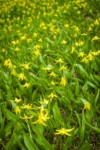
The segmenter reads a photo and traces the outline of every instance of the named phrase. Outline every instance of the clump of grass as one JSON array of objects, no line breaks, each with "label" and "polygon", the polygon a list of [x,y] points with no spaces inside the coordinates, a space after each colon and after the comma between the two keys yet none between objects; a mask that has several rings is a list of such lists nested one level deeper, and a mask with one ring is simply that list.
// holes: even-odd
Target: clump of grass
[{"label": "clump of grass", "polygon": [[99,110],[100,106],[99,102],[100,94],[100,61],[99,57],[100,53],[100,48],[99,44],[100,38],[99,32],[100,28],[99,1],[86,2],[85,0],[61,1],[57,1],[53,0],[49,1],[29,0],[27,1],[17,0],[0,2],[0,11],[1,15],[0,24],[1,31],[0,32],[0,75],[0,148],[7,150],[11,149],[46,150],[70,150],[81,149],[79,150],[88,149],[98,149],[100,146],[99,139],[100,141],[99,116]]}]

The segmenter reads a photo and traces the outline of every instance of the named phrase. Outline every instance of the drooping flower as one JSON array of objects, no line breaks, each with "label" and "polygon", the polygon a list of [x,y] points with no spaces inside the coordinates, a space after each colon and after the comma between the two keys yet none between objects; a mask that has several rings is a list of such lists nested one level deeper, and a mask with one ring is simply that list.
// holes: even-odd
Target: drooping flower
[{"label": "drooping flower", "polygon": [[21,50],[20,49],[19,47],[18,47],[17,47],[14,49],[16,52]]},{"label": "drooping flower", "polygon": [[59,71],[66,70],[67,68],[67,66],[64,66],[64,65],[60,67]]},{"label": "drooping flower", "polygon": [[67,81],[63,76],[61,79],[60,85],[66,86],[67,82]]},{"label": "drooping flower", "polygon": [[92,39],[92,41],[99,40],[100,38],[98,36],[94,36]]},{"label": "drooping flower", "polygon": [[51,77],[56,77],[57,75],[53,72],[52,72],[48,75]]},{"label": "drooping flower", "polygon": [[24,40],[28,37],[27,36],[25,33],[22,37],[21,35],[21,40]]},{"label": "drooping flower", "polygon": [[64,27],[68,29],[69,28],[69,24],[65,24]]},{"label": "drooping flower", "polygon": [[21,72],[18,76],[19,80],[25,80],[26,78],[24,74],[22,73]]},{"label": "drooping flower", "polygon": [[4,66],[12,67],[12,63],[10,59],[6,59],[4,63]]},{"label": "drooping flower", "polygon": [[67,44],[67,42],[68,41],[64,40],[60,43],[64,45],[65,44]]},{"label": "drooping flower", "polygon": [[15,98],[15,100],[13,100],[14,102],[19,103],[23,100],[21,99]]},{"label": "drooping flower", "polygon": [[78,57],[83,57],[85,55],[84,52],[79,52],[78,55]]},{"label": "drooping flower", "polygon": [[56,63],[63,63],[64,62],[60,57],[57,61],[56,59]]},{"label": "drooping flower", "polygon": [[16,106],[15,111],[16,114],[19,114],[21,111],[22,110],[18,107],[20,106]]},{"label": "drooping flower", "polygon": [[80,30],[78,26],[73,26],[74,30],[78,32]]},{"label": "drooping flower", "polygon": [[28,109],[27,110],[33,109],[32,106],[32,104],[25,104],[21,107],[24,109]]},{"label": "drooping flower", "polygon": [[11,74],[15,76],[16,74],[16,70],[14,69],[12,69]]},{"label": "drooping flower", "polygon": [[28,116],[24,114],[24,116],[23,117],[19,117],[24,120],[32,119],[33,117],[33,115],[29,116]]},{"label": "drooping flower", "polygon": [[92,53],[89,53],[86,58],[89,60],[87,61],[90,61],[94,59],[94,55],[93,57]]},{"label": "drooping flower", "polygon": [[95,25],[99,25],[99,20],[97,18],[94,23]]},{"label": "drooping flower", "polygon": [[40,101],[41,105],[46,105],[50,102],[48,100],[44,99],[41,103]]},{"label": "drooping flower", "polygon": [[35,49],[37,50],[34,50],[34,54],[37,56],[38,56],[42,53],[41,52],[39,49]]},{"label": "drooping flower", "polygon": [[26,82],[23,86],[24,88],[28,88],[30,84]]},{"label": "drooping flower", "polygon": [[84,109],[86,109],[90,110],[90,103],[88,102],[86,102],[84,106]]},{"label": "drooping flower", "polygon": [[30,64],[30,63],[26,64],[22,64],[21,66],[25,69],[27,70],[31,67],[29,66]]},{"label": "drooping flower", "polygon": [[76,51],[75,47],[72,47],[71,52],[72,53],[74,53]]},{"label": "drooping flower", "polygon": [[51,117],[48,117],[48,112],[49,111],[45,110],[42,106],[39,114],[38,113],[38,117],[37,121],[31,123],[33,124],[37,124],[37,123],[41,124],[45,126],[47,126],[45,122]]},{"label": "drooping flower", "polygon": [[58,130],[56,130],[55,134],[58,135],[66,135],[70,136],[72,135],[68,133],[70,132],[75,128],[69,129],[62,128]]},{"label": "drooping flower", "polygon": [[44,70],[47,70],[48,71],[53,69],[54,68],[50,65],[46,65],[48,66],[46,67],[41,68]]},{"label": "drooping flower", "polygon": [[51,81],[51,82],[52,85],[56,85],[58,83],[54,81]]},{"label": "drooping flower", "polygon": [[56,94],[52,93],[48,96],[50,99],[57,98],[58,96]]}]

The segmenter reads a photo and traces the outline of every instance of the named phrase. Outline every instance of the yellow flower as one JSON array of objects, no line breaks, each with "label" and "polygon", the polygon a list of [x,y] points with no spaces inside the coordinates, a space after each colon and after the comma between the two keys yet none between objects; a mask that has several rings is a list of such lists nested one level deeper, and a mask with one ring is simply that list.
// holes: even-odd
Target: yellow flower
[{"label": "yellow flower", "polygon": [[80,41],[79,44],[79,46],[82,46],[84,43],[84,41]]},{"label": "yellow flower", "polygon": [[63,76],[61,79],[60,85],[66,86],[67,82],[67,81]]},{"label": "yellow flower", "polygon": [[87,33],[83,33],[80,35],[84,36],[87,36]]},{"label": "yellow flower", "polygon": [[28,88],[30,84],[26,82],[23,86],[23,87]]},{"label": "yellow flower", "polygon": [[96,56],[100,54],[100,50],[96,51],[98,52],[90,52],[95,56]]},{"label": "yellow flower", "polygon": [[86,102],[84,106],[84,109],[86,109],[90,110],[90,103],[88,102]]},{"label": "yellow flower", "polygon": [[21,119],[26,120],[33,118],[33,115],[29,116],[28,116],[24,114],[24,117],[20,117]]},{"label": "yellow flower", "polygon": [[48,75],[51,77],[56,77],[57,75],[53,72],[52,72]]},{"label": "yellow flower", "polygon": [[99,25],[99,20],[97,18],[94,23],[95,25]]},{"label": "yellow flower", "polygon": [[37,37],[38,33],[34,33],[33,36],[33,37]]},{"label": "yellow flower", "polygon": [[12,69],[11,73],[12,75],[16,75],[16,73],[15,69]]},{"label": "yellow flower", "polygon": [[25,105],[25,103],[22,107],[23,109],[27,109],[28,110],[33,109],[32,106],[32,104],[29,104]]},{"label": "yellow flower", "polygon": [[73,36],[75,38],[78,36],[76,32]]},{"label": "yellow flower", "polygon": [[15,98],[14,102],[19,103],[21,102],[21,99]]},{"label": "yellow flower", "polygon": [[56,95],[57,94],[51,93],[48,97],[52,99],[55,98],[59,97]]},{"label": "yellow flower", "polygon": [[22,73],[21,72],[18,76],[20,81],[21,80],[22,80],[26,79],[25,75]]},{"label": "yellow flower", "polygon": [[14,45],[18,44],[19,42],[19,40],[14,41],[10,42]]},{"label": "yellow flower", "polygon": [[79,46],[79,43],[77,42],[76,41],[75,46]]},{"label": "yellow flower", "polygon": [[58,130],[56,130],[55,134],[58,135],[66,135],[70,136],[72,135],[68,133],[70,132],[75,128],[69,129],[62,128]]},{"label": "yellow flower", "polygon": [[67,68],[67,66],[61,66],[59,70],[60,71],[68,69]]},{"label": "yellow flower", "polygon": [[41,52],[39,49],[35,49],[37,50],[34,50],[34,54],[37,56],[38,56],[42,53]]},{"label": "yellow flower", "polygon": [[85,55],[84,52],[79,52],[78,55],[78,57],[83,57]]},{"label": "yellow flower", "polygon": [[67,44],[67,42],[68,41],[64,40],[60,43],[63,44]]},{"label": "yellow flower", "polygon": [[82,60],[82,62],[88,63],[88,60],[85,56]]},{"label": "yellow flower", "polygon": [[27,39],[27,43],[29,43],[33,40],[30,38],[29,38]]},{"label": "yellow flower", "polygon": [[55,34],[53,37],[53,39],[56,39],[57,38]]},{"label": "yellow flower", "polygon": [[64,62],[60,57],[57,61],[56,59],[56,63],[63,63]]},{"label": "yellow flower", "polygon": [[42,42],[42,39],[41,38],[37,41]]},{"label": "yellow flower", "polygon": [[4,66],[12,67],[12,63],[10,59],[6,59],[4,63]]},{"label": "yellow flower", "polygon": [[90,53],[89,53],[86,58],[90,61],[94,59],[94,56]]},{"label": "yellow flower", "polygon": [[2,48],[2,52],[6,52],[5,48]]},{"label": "yellow flower", "polygon": [[27,37],[26,33],[25,36],[24,34],[21,38],[21,40],[25,40]]},{"label": "yellow flower", "polygon": [[34,49],[40,49],[42,47],[40,45],[36,45],[35,44]]},{"label": "yellow flower", "polygon": [[39,102],[43,105],[46,105],[50,102],[47,100],[45,98],[43,102]]},{"label": "yellow flower", "polygon": [[47,65],[49,66],[42,68],[44,70],[48,70],[46,71],[52,70],[52,66],[51,65]]},{"label": "yellow flower", "polygon": [[18,107],[20,106],[16,106],[15,111],[16,114],[19,114],[21,111],[22,110]]},{"label": "yellow flower", "polygon": [[75,31],[79,31],[79,27],[75,26],[73,27]]},{"label": "yellow flower", "polygon": [[27,70],[31,67],[29,67],[30,63],[26,64],[22,64],[21,66],[25,69]]},{"label": "yellow flower", "polygon": [[45,23],[43,21],[40,25],[40,29],[41,28],[45,26]]},{"label": "yellow flower", "polygon": [[44,109],[40,110],[40,113],[39,113],[37,121],[33,122],[32,123],[32,124],[36,124],[37,123],[41,124],[45,126],[48,126],[44,123],[51,117],[48,117],[48,111],[44,112]]},{"label": "yellow flower", "polygon": [[92,41],[97,40],[99,40],[100,38],[98,36],[94,36],[92,39]]},{"label": "yellow flower", "polygon": [[92,31],[92,27],[90,26],[88,30],[88,31]]},{"label": "yellow flower", "polygon": [[80,14],[81,12],[82,11],[77,11],[77,14]]},{"label": "yellow flower", "polygon": [[20,51],[20,49],[21,48],[17,47],[13,50],[18,51]]},{"label": "yellow flower", "polygon": [[65,28],[69,28],[69,24],[65,24],[64,26]]},{"label": "yellow flower", "polygon": [[60,28],[57,28],[55,34],[56,32],[56,34],[60,32]]},{"label": "yellow flower", "polygon": [[52,85],[56,85],[58,83],[53,81],[51,83]]},{"label": "yellow flower", "polygon": [[74,53],[75,51],[75,47],[72,47],[71,53]]}]

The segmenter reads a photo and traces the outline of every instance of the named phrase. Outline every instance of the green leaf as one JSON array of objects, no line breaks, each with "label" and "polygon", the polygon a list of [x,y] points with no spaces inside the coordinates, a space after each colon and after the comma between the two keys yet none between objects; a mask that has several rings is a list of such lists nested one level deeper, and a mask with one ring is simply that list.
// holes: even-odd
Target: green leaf
[{"label": "green leaf", "polygon": [[77,119],[79,124],[79,130],[80,140],[82,143],[84,139],[85,125],[85,121],[84,110],[82,113],[82,117],[76,112],[75,111]]},{"label": "green leaf", "polygon": [[79,89],[80,91],[79,87],[79,83],[78,80],[76,80],[76,84],[75,95],[78,96],[79,94]]},{"label": "green leaf", "polygon": [[84,91],[86,91],[88,89],[88,85],[87,81],[86,81],[82,89]]},{"label": "green leaf", "polygon": [[10,111],[5,108],[3,109],[5,110],[3,110],[5,114],[5,115],[9,121],[10,120],[16,121],[18,119],[16,115]]},{"label": "green leaf", "polygon": [[81,120],[79,115],[76,111],[75,113],[78,121],[79,127],[81,127]]},{"label": "green leaf", "polygon": [[35,133],[35,137],[36,143],[42,148],[40,149],[47,150],[52,150],[52,148],[48,141],[45,139],[45,137],[40,134],[38,130],[38,125],[36,129],[36,127],[32,127],[32,128]]},{"label": "green leaf", "polygon": [[85,121],[84,110],[82,113],[82,122],[80,132],[80,139],[82,143],[84,140],[85,128]]},{"label": "green leaf", "polygon": [[14,138],[13,133],[11,137],[12,138],[10,138],[8,143],[7,143],[5,148],[6,150],[15,149],[16,150],[16,145],[15,147],[16,143],[16,142]]},{"label": "green leaf", "polygon": [[92,88],[97,89],[96,85],[95,85],[89,81],[87,81],[87,84],[91,86]]},{"label": "green leaf", "polygon": [[80,71],[82,77],[87,78],[88,78],[88,74],[85,69],[84,69],[82,65],[78,64],[74,64],[74,66],[78,68]]},{"label": "green leaf", "polygon": [[52,107],[53,115],[56,122],[57,127],[58,126],[62,124],[63,123],[64,123],[61,115],[60,110],[58,106],[58,103],[56,101]]},{"label": "green leaf", "polygon": [[0,110],[0,126],[2,123],[3,118],[1,108]]},{"label": "green leaf", "polygon": [[85,120],[86,125],[87,125],[92,129],[97,132],[100,133],[100,128],[95,127],[90,124]]},{"label": "green leaf", "polygon": [[37,95],[39,88],[37,87],[33,92],[32,96],[32,100],[33,102],[36,98],[38,94]]},{"label": "green leaf", "polygon": [[97,94],[95,98],[95,104],[96,106],[98,99],[99,101],[100,93],[100,89],[98,89]]},{"label": "green leaf", "polygon": [[44,59],[42,55],[41,56],[40,54],[39,59],[42,65],[46,66]]},{"label": "green leaf", "polygon": [[91,146],[90,143],[85,143],[85,145],[84,143],[80,149],[81,150],[91,150]]},{"label": "green leaf", "polygon": [[11,132],[13,125],[13,123],[11,121],[10,124],[9,122],[5,128],[5,137],[7,137],[10,133],[11,135],[12,130]]},{"label": "green leaf", "polygon": [[32,140],[29,135],[24,133],[23,135],[24,141],[25,144],[28,149],[29,150],[40,150],[38,148]]}]

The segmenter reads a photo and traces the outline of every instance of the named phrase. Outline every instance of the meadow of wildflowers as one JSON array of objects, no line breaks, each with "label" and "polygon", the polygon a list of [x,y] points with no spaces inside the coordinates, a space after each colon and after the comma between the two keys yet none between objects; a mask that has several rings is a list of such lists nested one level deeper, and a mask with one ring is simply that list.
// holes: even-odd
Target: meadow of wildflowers
[{"label": "meadow of wildflowers", "polygon": [[100,101],[100,9],[100,0],[94,0],[51,0],[1,0],[0,3],[0,150],[99,150],[100,146]]}]

